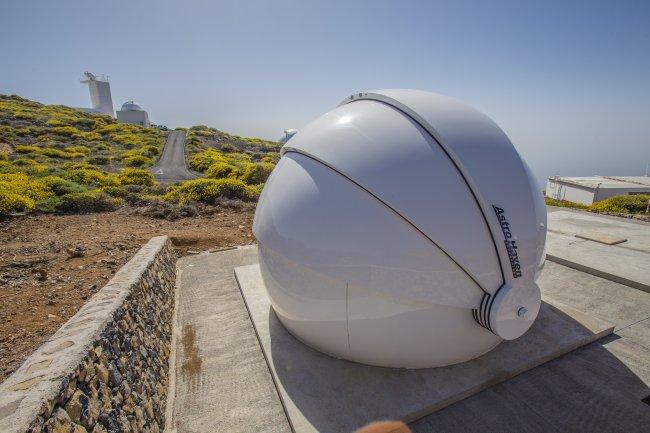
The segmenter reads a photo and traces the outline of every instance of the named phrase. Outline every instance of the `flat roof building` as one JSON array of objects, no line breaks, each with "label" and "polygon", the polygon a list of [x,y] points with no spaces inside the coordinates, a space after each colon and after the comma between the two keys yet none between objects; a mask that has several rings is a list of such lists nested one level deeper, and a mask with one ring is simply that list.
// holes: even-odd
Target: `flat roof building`
[{"label": "flat roof building", "polygon": [[545,192],[546,196],[554,199],[568,201],[588,205],[618,195],[650,194],[650,177],[646,176],[600,176],[578,177],[568,177],[552,176],[548,178]]}]

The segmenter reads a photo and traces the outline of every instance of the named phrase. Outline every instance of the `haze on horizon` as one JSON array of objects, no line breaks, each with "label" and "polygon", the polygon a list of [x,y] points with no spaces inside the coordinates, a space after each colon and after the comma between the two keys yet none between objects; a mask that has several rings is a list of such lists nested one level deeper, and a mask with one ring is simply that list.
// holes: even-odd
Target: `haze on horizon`
[{"label": "haze on horizon", "polygon": [[85,70],[110,75],[115,110],[131,98],[148,111],[152,121],[172,127],[204,124],[240,135],[278,139],[285,128],[299,128],[333,107],[350,93],[379,88],[413,88],[433,91],[455,97],[485,112],[503,128],[542,183],[548,175],[643,175],[650,156],[650,1],[497,2],[437,1],[197,1],[120,1],[112,2],[11,0],[0,5],[0,48],[4,60],[0,72],[0,93],[15,94],[49,104],[89,107],[88,91],[79,81]]}]

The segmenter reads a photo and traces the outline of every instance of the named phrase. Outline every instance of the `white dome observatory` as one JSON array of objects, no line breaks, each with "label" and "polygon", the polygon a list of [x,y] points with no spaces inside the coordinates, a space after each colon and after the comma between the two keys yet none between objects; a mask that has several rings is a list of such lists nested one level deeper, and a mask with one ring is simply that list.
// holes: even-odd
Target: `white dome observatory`
[{"label": "white dome observatory", "polygon": [[126,123],[134,124],[146,127],[150,127],[150,122],[148,117],[148,113],[132,100],[129,100],[124,103],[121,108],[117,113],[117,118],[119,122]]},{"label": "white dome observatory", "polygon": [[416,368],[443,366],[476,358],[505,340],[516,339],[528,330],[539,312],[541,299],[536,276],[543,263],[546,228],[546,211],[540,190],[529,169],[501,129],[485,115],[453,99],[432,93],[413,90],[383,90],[356,94],[300,130],[282,149],[282,157],[266,184],[257,207],[253,228],[259,243],[260,268],[274,310],[285,327],[304,343],[336,357],[378,366]]},{"label": "white dome observatory", "polygon": [[122,111],[143,111],[143,109],[137,104],[133,101],[131,100],[124,103],[121,108]]}]

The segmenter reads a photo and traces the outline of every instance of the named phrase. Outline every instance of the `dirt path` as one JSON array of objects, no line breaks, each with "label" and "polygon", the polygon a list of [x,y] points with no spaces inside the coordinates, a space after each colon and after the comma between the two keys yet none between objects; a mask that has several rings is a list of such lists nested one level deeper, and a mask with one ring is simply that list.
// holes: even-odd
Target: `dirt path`
[{"label": "dirt path", "polygon": [[129,215],[121,211],[99,214],[60,216],[28,216],[0,222],[0,333],[0,382],[12,373],[29,354],[53,333],[84,304],[87,299],[104,285],[119,268],[152,236],[165,234],[170,236],[182,254],[244,244],[253,243],[251,227],[253,210],[240,212],[225,211],[212,215],[168,221],[141,216]]}]

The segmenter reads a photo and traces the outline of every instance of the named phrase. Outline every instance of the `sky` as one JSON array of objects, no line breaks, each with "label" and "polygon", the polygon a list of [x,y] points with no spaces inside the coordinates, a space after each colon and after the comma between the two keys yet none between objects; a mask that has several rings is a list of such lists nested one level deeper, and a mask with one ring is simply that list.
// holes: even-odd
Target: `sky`
[{"label": "sky", "polygon": [[148,111],[152,121],[172,127],[204,124],[239,135],[278,139],[284,129],[299,128],[336,106],[343,98],[358,91],[386,88],[410,88],[432,91],[456,98],[488,114],[506,133],[542,183],[548,175],[643,175],[650,160],[650,1],[383,1],[241,0],[63,1],[1,0],[0,9],[0,93],[18,95],[46,103],[83,107],[90,106],[88,91],[79,81],[85,70],[109,75],[115,109],[131,98]]}]

